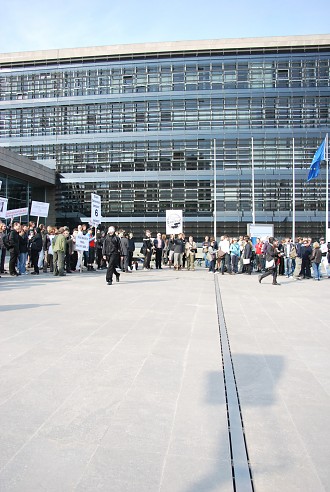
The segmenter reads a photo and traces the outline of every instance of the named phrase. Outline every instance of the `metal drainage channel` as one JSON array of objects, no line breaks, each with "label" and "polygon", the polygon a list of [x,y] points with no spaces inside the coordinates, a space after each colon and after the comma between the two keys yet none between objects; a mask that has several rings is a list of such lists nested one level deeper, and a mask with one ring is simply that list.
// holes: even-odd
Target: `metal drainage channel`
[{"label": "metal drainage channel", "polygon": [[222,359],[224,384],[225,389],[227,412],[228,430],[230,447],[233,487],[235,492],[253,492],[254,490],[252,473],[250,465],[240,404],[234,369],[231,353],[227,329],[225,321],[218,278],[219,277],[215,276],[215,285],[219,330]]}]

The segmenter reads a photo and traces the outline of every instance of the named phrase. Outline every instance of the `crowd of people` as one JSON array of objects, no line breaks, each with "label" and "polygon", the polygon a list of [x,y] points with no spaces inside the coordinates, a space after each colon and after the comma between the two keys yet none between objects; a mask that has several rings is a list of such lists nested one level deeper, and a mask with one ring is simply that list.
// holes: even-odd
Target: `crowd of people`
[{"label": "crowd of people", "polygon": [[[154,239],[150,230],[146,230],[141,247],[137,256],[135,241],[132,233],[110,226],[107,232],[89,227],[85,224],[76,226],[71,233],[68,227],[36,226],[33,221],[26,225],[15,222],[10,226],[0,222],[0,250],[1,256],[0,271],[5,274],[5,257],[9,251],[9,275],[14,276],[27,275],[29,267],[33,276],[49,272],[56,276],[63,276],[81,270],[92,271],[106,269],[106,283],[112,285],[114,275],[118,283],[122,272],[129,273],[139,268],[139,260],[143,261],[143,270],[151,270],[151,259],[154,258],[155,268],[160,270],[165,266],[176,271],[183,270],[194,271],[197,264],[206,268],[209,272],[230,275],[259,273],[258,279],[260,283],[266,276],[272,276],[273,285],[280,285],[277,281],[278,275],[298,280],[313,278],[318,281],[323,277],[330,278],[330,244],[323,238],[313,242],[311,238],[298,238],[294,241],[290,238],[279,240],[272,238],[258,238],[254,244],[248,236],[232,237],[222,235],[219,242],[213,237],[205,236],[198,253],[198,245],[191,235],[187,239],[183,233],[167,236],[158,232]],[[84,251],[77,247],[78,236],[88,236],[88,250]]]}]

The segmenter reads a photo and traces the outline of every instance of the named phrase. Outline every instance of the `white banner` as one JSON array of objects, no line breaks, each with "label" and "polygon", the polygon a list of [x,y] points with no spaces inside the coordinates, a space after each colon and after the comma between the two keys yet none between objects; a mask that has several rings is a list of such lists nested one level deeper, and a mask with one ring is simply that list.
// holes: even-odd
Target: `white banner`
[{"label": "white banner", "polygon": [[166,234],[177,234],[182,233],[183,229],[183,223],[182,210],[167,210],[166,213]]},{"label": "white banner", "polygon": [[23,216],[28,215],[28,207],[24,207],[24,208],[15,209],[7,210],[6,215],[7,218],[11,218],[19,217]]},{"label": "white banner", "polygon": [[89,249],[89,236],[87,235],[79,235],[81,234],[77,235],[75,239],[76,243],[76,250],[79,251],[88,251]]},{"label": "white banner", "polygon": [[48,217],[49,207],[49,203],[44,202],[32,201],[30,215],[38,217]]},{"label": "white banner", "polygon": [[6,198],[0,197],[0,218],[6,218],[7,207],[8,203],[8,199]]},{"label": "white banner", "polygon": [[91,193],[91,221],[94,227],[101,223],[101,196],[96,194]]}]

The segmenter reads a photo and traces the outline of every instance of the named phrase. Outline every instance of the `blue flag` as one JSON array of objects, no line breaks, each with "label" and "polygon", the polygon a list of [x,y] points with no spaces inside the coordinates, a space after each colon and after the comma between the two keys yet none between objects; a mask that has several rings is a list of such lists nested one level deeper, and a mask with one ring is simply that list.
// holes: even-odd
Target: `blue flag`
[{"label": "blue flag", "polygon": [[320,169],[321,161],[325,160],[325,149],[326,139],[324,139],[324,140],[319,147],[315,153],[313,159],[312,163],[311,163],[309,172],[307,180],[308,182],[313,179],[317,177],[319,175]]}]

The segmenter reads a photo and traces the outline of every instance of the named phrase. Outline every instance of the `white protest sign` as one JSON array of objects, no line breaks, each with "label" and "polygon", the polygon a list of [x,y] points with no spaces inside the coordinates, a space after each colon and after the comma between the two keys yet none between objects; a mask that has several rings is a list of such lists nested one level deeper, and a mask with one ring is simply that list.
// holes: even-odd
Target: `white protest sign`
[{"label": "white protest sign", "polygon": [[182,233],[183,227],[183,225],[182,210],[166,210],[166,234],[177,234]]},{"label": "white protest sign", "polygon": [[7,218],[11,218],[20,217],[27,215],[28,215],[28,207],[24,207],[24,208],[15,209],[7,210],[6,215]]},{"label": "white protest sign", "polygon": [[6,218],[7,207],[8,203],[8,199],[6,198],[0,197],[0,218]]},{"label": "white protest sign", "polygon": [[91,221],[94,226],[100,225],[101,221],[101,196],[93,193],[91,195]]},{"label": "white protest sign", "polygon": [[89,249],[89,236],[87,235],[79,235],[81,234],[77,235],[75,239],[76,243],[76,250],[79,251],[88,251]]},{"label": "white protest sign", "polygon": [[44,202],[32,201],[30,215],[38,217],[48,217],[49,207],[49,203]]}]

